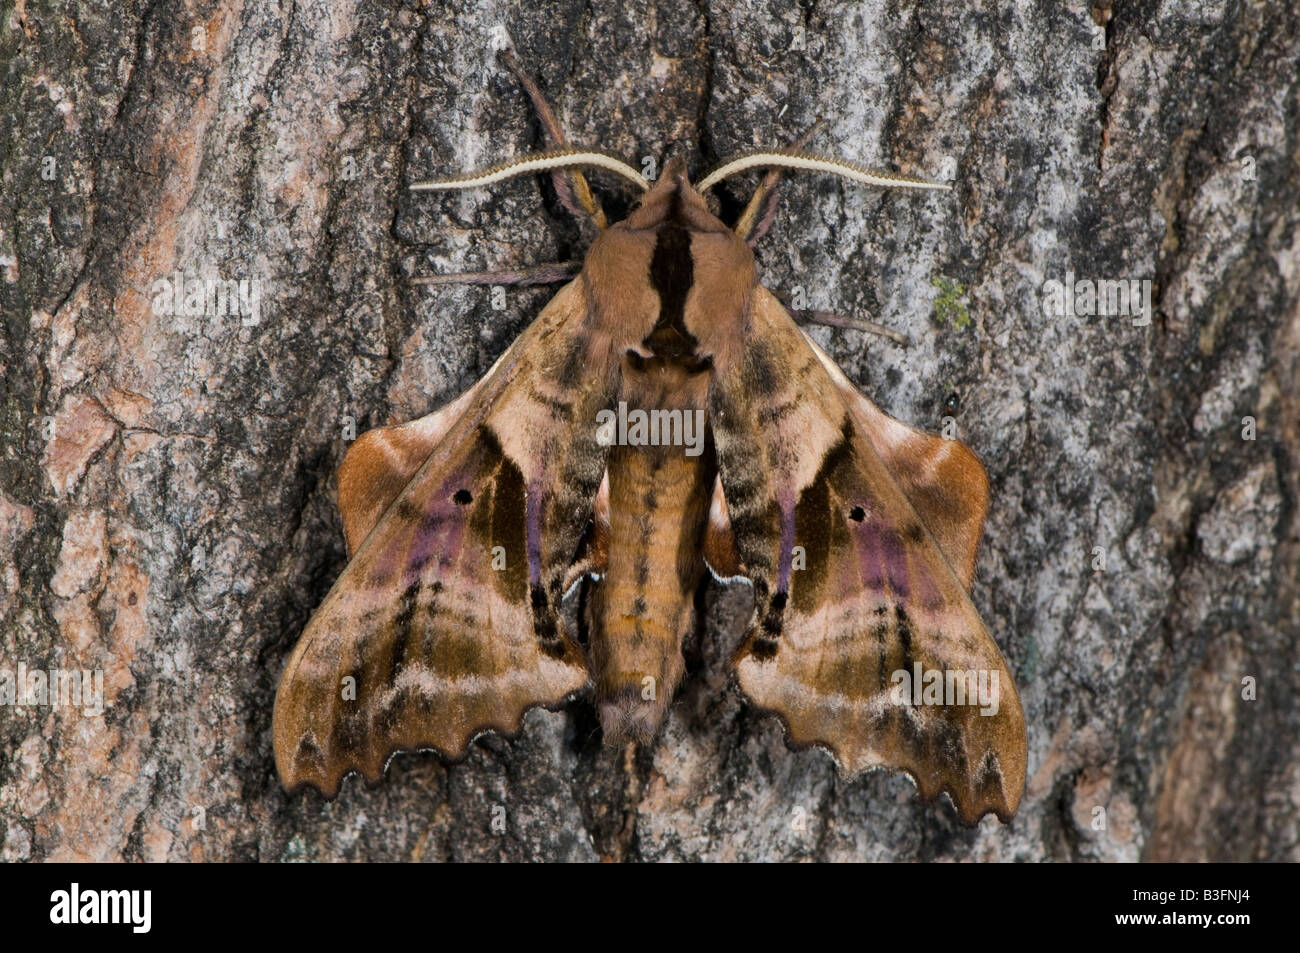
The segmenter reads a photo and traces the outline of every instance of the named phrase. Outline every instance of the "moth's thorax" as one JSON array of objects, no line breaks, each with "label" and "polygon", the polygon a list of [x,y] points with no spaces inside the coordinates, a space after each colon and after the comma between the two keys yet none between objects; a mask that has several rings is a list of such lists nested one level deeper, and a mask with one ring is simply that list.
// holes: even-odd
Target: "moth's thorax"
[{"label": "moth's thorax", "polygon": [[733,348],[739,339],[757,281],[753,255],[746,243],[709,211],[702,197],[691,187],[679,158],[667,164],[662,177],[627,218],[603,232],[593,243],[583,269],[584,288],[602,322],[616,328],[625,347],[645,359],[658,358],[702,368],[720,348]]}]

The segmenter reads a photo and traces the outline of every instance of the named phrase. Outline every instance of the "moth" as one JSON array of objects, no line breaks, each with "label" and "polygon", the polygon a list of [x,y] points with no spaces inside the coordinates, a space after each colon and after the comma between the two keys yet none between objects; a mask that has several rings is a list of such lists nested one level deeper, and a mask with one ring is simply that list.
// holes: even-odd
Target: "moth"
[{"label": "moth", "polygon": [[[275,757],[282,782],[291,791],[310,784],[331,798],[351,771],[376,784],[395,752],[430,749],[457,760],[483,731],[517,733],[529,708],[559,706],[589,691],[607,743],[651,742],[685,673],[682,646],[695,625],[694,594],[707,575],[752,586],[753,613],[733,661],[738,686],[754,705],[781,718],[789,745],[824,747],[847,776],[882,766],[907,772],[927,800],[945,791],[965,824],[991,811],[1006,822],[1016,811],[1026,776],[1026,738],[1022,709],[1008,666],[968,597],[989,496],[985,471],[969,448],[898,422],[867,400],[758,278],[750,241],[767,227],[780,169],[832,172],[872,185],[921,188],[929,185],[795,149],[742,155],[693,186],[681,158],[670,159],[653,185],[631,166],[604,154],[569,150],[541,94],[511,60],[537,106],[553,150],[470,176],[416,186],[431,189],[479,187],[521,174],[551,173],[564,204],[589,214],[600,229],[577,272],[479,382],[444,408],[412,422],[369,430],[352,445],[338,471],[338,499],[350,561],[307,625],[282,674],[273,716]],[[734,228],[711,212],[702,194],[728,176],[758,167],[770,170]],[[612,171],[644,191],[624,220],[610,226],[579,170],[588,166]],[[567,621],[563,600],[582,589],[577,623]]]}]

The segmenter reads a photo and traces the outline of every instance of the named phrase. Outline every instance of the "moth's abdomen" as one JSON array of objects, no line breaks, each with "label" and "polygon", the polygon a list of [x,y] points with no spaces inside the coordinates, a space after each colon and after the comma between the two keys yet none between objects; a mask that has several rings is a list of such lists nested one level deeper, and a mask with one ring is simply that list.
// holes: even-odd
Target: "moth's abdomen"
[{"label": "moth's abdomen", "polygon": [[681,645],[693,626],[694,593],[704,570],[701,547],[716,468],[711,451],[690,458],[680,446],[655,447],[619,446],[612,449],[607,465],[610,484],[610,545],[605,576],[593,589],[589,606],[589,645],[598,709],[607,744],[628,740],[649,741],[656,733],[684,671]]}]

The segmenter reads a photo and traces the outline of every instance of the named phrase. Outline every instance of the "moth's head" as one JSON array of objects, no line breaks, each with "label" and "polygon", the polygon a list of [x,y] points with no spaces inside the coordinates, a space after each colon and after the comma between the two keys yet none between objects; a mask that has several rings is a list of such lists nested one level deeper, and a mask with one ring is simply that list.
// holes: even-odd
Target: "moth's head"
[{"label": "moth's head", "polygon": [[683,157],[675,156],[666,163],[660,176],[643,196],[635,203],[625,221],[626,227],[632,230],[652,230],[670,222],[694,231],[726,233],[732,231],[709,210],[704,198],[690,182]]}]

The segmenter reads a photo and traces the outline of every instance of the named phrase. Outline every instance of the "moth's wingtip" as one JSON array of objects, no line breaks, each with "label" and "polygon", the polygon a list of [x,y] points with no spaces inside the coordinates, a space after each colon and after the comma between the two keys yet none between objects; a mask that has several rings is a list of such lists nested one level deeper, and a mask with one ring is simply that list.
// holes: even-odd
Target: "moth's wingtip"
[{"label": "moth's wingtip", "polygon": [[1020,796],[1010,800],[1005,795],[998,801],[987,798],[972,802],[969,810],[964,798],[949,784],[941,784],[936,790],[927,791],[916,773],[907,766],[882,763],[866,767],[855,772],[846,770],[838,757],[832,752],[837,767],[846,778],[851,779],[873,770],[886,770],[900,773],[911,781],[916,791],[919,802],[926,805],[935,805],[946,799],[951,806],[953,817],[965,828],[976,828],[986,815],[993,814],[1002,825],[1010,824],[1018,812]]},{"label": "moth's wingtip", "polygon": [[314,790],[327,802],[334,801],[341,792],[343,779],[350,774],[359,773],[355,771],[346,772],[335,778],[332,783],[323,776],[311,776],[296,773],[286,774],[286,771],[277,764],[277,775],[286,799],[291,799],[305,794],[309,789]]},{"label": "moth's wingtip", "polygon": [[[783,711],[756,703],[744,690],[743,684],[738,685],[754,708],[762,715],[774,717],[781,728],[783,742],[789,750],[798,751],[814,748],[822,750],[830,757],[839,778],[848,783],[863,775],[875,771],[888,771],[903,774],[913,785],[922,804],[933,804],[946,795],[956,818],[963,826],[970,828],[977,826],[984,816],[993,813],[1002,824],[1009,824],[1015,816],[1023,795],[1024,771],[1020,770],[1015,776],[1020,779],[1019,789],[1012,795],[1004,788],[1000,789],[1001,797],[997,800],[972,796],[970,811],[966,807],[966,801],[952,784],[939,783],[934,790],[929,790],[913,767],[903,764],[877,761],[855,765],[846,760],[832,743],[818,739],[806,740],[795,736],[789,718]],[[743,658],[746,645],[736,651],[736,659]]]},{"label": "moth's wingtip", "polygon": [[331,791],[323,788],[312,781],[300,781],[296,783],[287,783],[282,780],[281,784],[286,799],[294,799],[307,796],[307,791],[314,791],[326,802],[335,801],[341,791],[341,784]]},{"label": "moth's wingtip", "polygon": [[316,790],[326,802],[334,801],[340,795],[345,780],[354,775],[360,776],[368,789],[377,788],[383,781],[394,759],[400,755],[425,753],[435,755],[442,765],[462,764],[469,757],[474,742],[483,735],[493,734],[511,741],[519,739],[523,733],[525,716],[535,708],[556,713],[590,688],[586,681],[556,700],[532,703],[523,708],[513,723],[487,723],[468,731],[457,745],[453,743],[425,741],[381,747],[386,753],[375,767],[350,763],[331,771],[296,767],[276,745],[276,761],[277,773],[286,798],[291,798],[310,788]]},{"label": "moth's wingtip", "polygon": [[463,751],[450,753],[436,747],[416,745],[398,747],[389,752],[377,769],[370,769],[364,766],[348,765],[331,774],[322,772],[287,772],[277,766],[280,783],[287,799],[303,794],[308,790],[315,790],[325,802],[334,802],[339,796],[347,779],[354,776],[360,777],[368,790],[373,790],[382,784],[393,759],[400,754],[417,753],[431,753],[436,755],[445,763],[455,764],[464,760],[468,754],[468,746]]},{"label": "moth's wingtip", "polygon": [[961,824],[968,828],[977,827],[985,816],[992,814],[1003,825],[1009,825],[1018,812],[1019,798],[1009,805],[1004,800],[1000,805],[989,801],[982,802],[971,811],[965,811],[950,788],[945,786],[932,797],[923,799],[929,802],[937,801],[940,795],[945,795],[952,806],[954,815]]},{"label": "moth's wingtip", "polygon": [[965,828],[977,827],[985,815],[992,814],[1004,825],[1011,823],[1018,811],[1024,788],[1024,770],[1015,771],[1009,776],[998,769],[999,784],[979,792],[977,784],[971,784],[965,792],[941,776],[930,790],[910,765],[885,765],[904,774],[915,784],[918,795],[924,803],[933,804],[945,797],[952,807],[954,816]]}]

